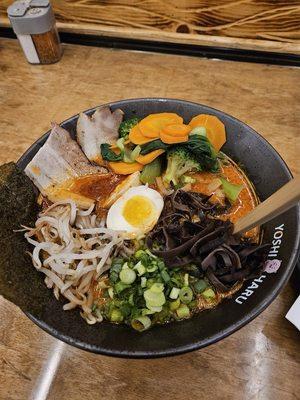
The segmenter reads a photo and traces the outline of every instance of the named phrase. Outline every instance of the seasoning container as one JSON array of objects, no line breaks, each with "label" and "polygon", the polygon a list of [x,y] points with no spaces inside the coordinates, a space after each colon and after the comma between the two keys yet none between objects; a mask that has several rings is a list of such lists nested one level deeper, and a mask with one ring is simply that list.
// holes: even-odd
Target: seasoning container
[{"label": "seasoning container", "polygon": [[13,29],[20,43],[28,62],[32,64],[50,64],[59,61],[62,55],[62,49],[56,27],[54,14],[49,0],[21,0],[15,2],[10,6],[8,7],[7,12]]}]

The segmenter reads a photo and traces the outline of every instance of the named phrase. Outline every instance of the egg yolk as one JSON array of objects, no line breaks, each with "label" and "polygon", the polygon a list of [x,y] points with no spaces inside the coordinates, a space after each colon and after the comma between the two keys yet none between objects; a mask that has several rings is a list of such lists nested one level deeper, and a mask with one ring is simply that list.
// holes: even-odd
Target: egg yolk
[{"label": "egg yolk", "polygon": [[144,196],[136,195],[127,200],[123,208],[123,213],[122,211],[123,216],[129,224],[135,227],[140,227],[145,226],[150,219],[153,213],[153,204],[148,198]]}]

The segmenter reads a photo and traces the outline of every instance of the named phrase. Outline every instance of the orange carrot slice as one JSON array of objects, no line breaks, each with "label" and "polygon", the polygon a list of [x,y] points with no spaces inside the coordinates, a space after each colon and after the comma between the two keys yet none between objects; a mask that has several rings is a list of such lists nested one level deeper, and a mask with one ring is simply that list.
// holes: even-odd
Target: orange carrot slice
[{"label": "orange carrot slice", "polygon": [[161,131],[168,135],[175,136],[184,136],[188,135],[192,128],[188,125],[182,124],[171,124],[163,127]]},{"label": "orange carrot slice", "polygon": [[169,135],[161,131],[160,134],[160,138],[163,142],[167,144],[171,144],[180,143],[188,141],[188,135],[184,136],[175,136]]},{"label": "orange carrot slice", "polygon": [[117,174],[126,175],[139,171],[141,171],[143,167],[143,165],[137,162],[131,163],[126,163],[121,161],[119,162],[108,162],[108,165],[111,170]]},{"label": "orange carrot slice", "polygon": [[226,133],[224,124],[215,116],[211,115],[203,114],[199,114],[190,121],[189,125],[192,129],[200,126],[204,126],[207,130],[207,138],[217,151],[219,151],[226,141]]},{"label": "orange carrot slice", "polygon": [[138,125],[135,125],[130,131],[129,136],[129,140],[133,143],[137,145],[141,145],[146,143],[152,140],[151,138],[147,137],[144,136],[141,132]]},{"label": "orange carrot slice", "polygon": [[158,113],[154,114],[151,114],[146,117],[140,121],[138,125],[141,132],[145,137],[154,138],[158,138],[160,130],[165,126],[171,124],[182,124],[184,120],[180,116],[174,113]]},{"label": "orange carrot slice", "polygon": [[145,165],[150,163],[151,162],[163,153],[164,153],[164,150],[162,149],[157,149],[159,150],[155,150],[145,155],[139,155],[135,160],[141,164]]}]

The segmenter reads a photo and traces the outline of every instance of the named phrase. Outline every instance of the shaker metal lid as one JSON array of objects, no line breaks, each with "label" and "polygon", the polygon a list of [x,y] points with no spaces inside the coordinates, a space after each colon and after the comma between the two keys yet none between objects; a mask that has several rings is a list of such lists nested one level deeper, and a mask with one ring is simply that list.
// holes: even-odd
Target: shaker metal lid
[{"label": "shaker metal lid", "polygon": [[8,7],[7,12],[12,26],[14,31],[17,35],[26,34],[39,34],[47,32],[51,30],[55,22],[55,18],[49,0],[19,0],[21,1],[16,1]]}]

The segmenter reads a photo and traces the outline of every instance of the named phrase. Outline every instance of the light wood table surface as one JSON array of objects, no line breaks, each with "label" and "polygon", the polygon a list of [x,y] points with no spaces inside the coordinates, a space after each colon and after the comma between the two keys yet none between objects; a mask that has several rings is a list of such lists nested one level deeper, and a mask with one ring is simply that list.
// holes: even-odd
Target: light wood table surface
[{"label": "light wood table surface", "polygon": [[[28,146],[49,128],[50,120],[60,122],[81,110],[107,102],[125,98],[158,96],[185,99],[213,106],[233,115],[247,123],[259,132],[279,151],[294,173],[299,173],[300,101],[300,69],[295,68],[202,59],[187,57],[66,45],[63,59],[57,64],[49,66],[32,66],[26,63],[17,41],[0,38],[0,163],[18,159]],[[300,333],[283,317],[297,296],[290,282],[275,301],[255,320],[223,341],[202,350],[173,358],[152,360],[126,360],[94,355],[71,347],[51,337],[36,326],[14,305],[0,297],[0,400],[69,400],[170,399],[287,400],[300,399]]]},{"label": "light wood table surface", "polygon": [[[212,46],[240,49],[249,49],[273,52],[300,54],[300,28],[299,24],[300,12],[300,0],[174,0],[170,1],[154,0],[136,0],[132,1],[124,0],[51,0],[59,31],[141,40]],[[0,26],[10,26],[9,20],[7,16],[7,7],[12,4],[12,0],[0,0]]]}]

